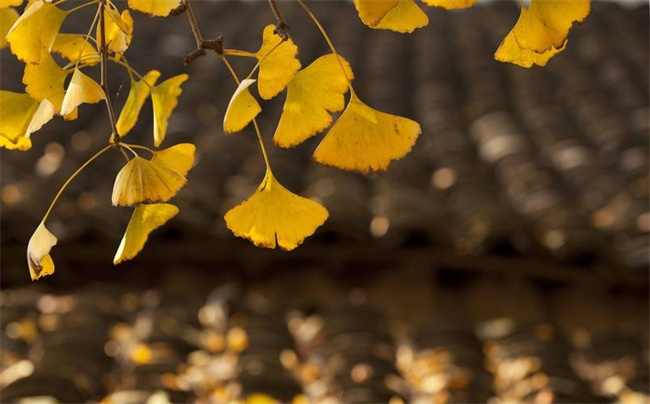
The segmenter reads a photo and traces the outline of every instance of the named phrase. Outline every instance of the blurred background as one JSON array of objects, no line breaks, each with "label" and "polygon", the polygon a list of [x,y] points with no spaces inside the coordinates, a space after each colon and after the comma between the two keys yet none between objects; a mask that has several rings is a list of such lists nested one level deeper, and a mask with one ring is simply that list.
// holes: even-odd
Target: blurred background
[{"label": "blurred background", "polygon": [[[382,175],[362,176],[320,166],[309,159],[322,135],[288,151],[271,146],[285,95],[265,103],[259,120],[276,176],[288,189],[322,202],[331,214],[326,224],[294,252],[258,249],[227,231],[222,214],[254,192],[265,172],[253,131],[226,137],[222,131],[223,114],[235,86],[218,58],[210,54],[185,69],[181,59],[196,46],[185,17],[154,19],[135,13],[135,39],[125,56],[140,73],[156,68],[166,77],[188,71],[190,76],[169,125],[166,147],[183,141],[197,144],[197,159],[186,186],[174,200],[181,213],[154,233],[138,258],[114,268],[111,263],[132,210],[110,206],[113,181],[123,162],[118,153],[103,156],[72,183],[49,218],[48,227],[60,240],[52,252],[57,273],[32,284],[25,259],[26,244],[59,187],[73,171],[107,142],[109,127],[104,105],[83,106],[76,122],[53,121],[33,136],[34,148],[27,153],[2,151],[0,384],[3,403],[44,395],[52,402],[158,403],[185,402],[460,403],[648,402],[649,122],[649,15],[647,2],[595,2],[587,22],[571,31],[568,48],[542,69],[524,69],[494,61],[492,55],[519,15],[516,1],[481,2],[473,9],[449,12],[428,9],[431,24],[409,36],[368,29],[359,21],[352,2],[308,2],[355,71],[355,90],[372,107],[418,120],[424,130],[413,151]],[[225,36],[225,47],[258,51],[263,27],[275,21],[266,1],[194,1],[203,37]],[[305,66],[328,50],[317,29],[295,3],[283,0],[280,4]],[[2,90],[22,91],[22,66],[8,50],[1,51]],[[110,90],[119,111],[129,91],[128,74],[117,68],[109,70]],[[151,106],[147,104],[128,140],[152,146]],[[93,11],[89,8],[65,23],[62,32],[85,32]],[[231,60],[242,75],[254,67],[250,60]]]}]

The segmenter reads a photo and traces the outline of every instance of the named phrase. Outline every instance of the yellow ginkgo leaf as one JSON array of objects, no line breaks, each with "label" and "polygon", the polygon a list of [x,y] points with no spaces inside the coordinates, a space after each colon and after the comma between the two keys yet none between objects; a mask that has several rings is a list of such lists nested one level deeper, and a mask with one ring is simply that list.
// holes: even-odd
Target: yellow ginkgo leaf
[{"label": "yellow ginkgo leaf", "polygon": [[411,33],[416,29],[426,26],[429,21],[428,17],[423,11],[415,2],[414,0],[399,0],[397,6],[391,10],[375,25],[370,27],[377,29],[385,29],[403,33]]},{"label": "yellow ginkgo leaf", "polygon": [[64,89],[65,81],[69,72],[60,67],[47,51],[43,51],[40,62],[36,64],[27,64],[24,71],[23,82],[26,87],[26,92],[33,98],[38,101],[48,99],[54,106],[57,113],[60,113],[65,93]]},{"label": "yellow ginkgo leaf", "polygon": [[16,93],[2,90],[0,93],[0,135],[6,138],[11,143],[16,144],[20,138],[24,137],[27,129],[34,114],[38,107],[38,102],[25,93]]},{"label": "yellow ginkgo leaf", "polygon": [[160,76],[160,72],[156,70],[152,70],[145,75],[142,80],[131,82],[131,88],[116,125],[119,135],[124,136],[134,127],[136,123],[141,110],[146,100],[150,95],[151,87],[153,87]]},{"label": "yellow ginkgo leaf", "polygon": [[562,48],[566,42],[568,34],[574,23],[582,23],[590,12],[590,0],[532,0],[528,9],[522,6],[520,17],[513,29],[515,38],[519,47],[539,53],[543,53],[550,50]]},{"label": "yellow ginkgo leaf", "polygon": [[57,239],[45,226],[42,222],[29,240],[27,251],[27,260],[31,278],[32,280],[36,280],[44,276],[53,274],[55,269],[53,261],[50,255],[51,248],[57,243]]},{"label": "yellow ginkgo leaf", "polygon": [[168,79],[151,89],[151,95],[153,107],[154,125],[154,143],[156,147],[160,146],[165,137],[169,118],[173,110],[178,103],[178,98],[182,92],[181,85],[190,77],[186,74],[181,74]]},{"label": "yellow ginkgo leaf", "polygon": [[32,148],[32,144],[31,139],[24,137],[19,138],[17,142],[13,142],[1,134],[0,135],[0,148],[5,148],[8,150],[15,150],[26,151]]},{"label": "yellow ginkgo leaf", "polygon": [[376,25],[384,18],[387,13],[398,5],[399,0],[354,0],[354,3],[360,18],[364,24],[372,27]]},{"label": "yellow ginkgo leaf", "polygon": [[143,248],[147,240],[150,233],[163,225],[177,214],[179,210],[176,206],[168,204],[145,204],[137,207],[134,211],[113,261],[115,265],[135,257]]},{"label": "yellow ginkgo leaf", "polygon": [[283,42],[282,38],[278,35],[274,33],[275,26],[272,24],[266,26],[263,32],[263,40],[261,48],[255,55],[260,62],[258,78],[258,90],[259,94],[262,98],[267,100],[274,97],[285,89],[296,73],[301,67],[301,63],[297,58],[298,48],[290,38]]},{"label": "yellow ginkgo leaf", "polygon": [[534,65],[545,66],[552,57],[564,50],[568,42],[565,42],[562,48],[558,49],[552,49],[542,53],[538,53],[531,50],[522,48],[518,45],[513,31],[510,31],[503,41],[494,56],[496,60],[503,62],[512,63],[524,67],[529,68]]},{"label": "yellow ginkgo leaf", "polygon": [[440,8],[448,10],[455,9],[459,9],[468,8],[474,6],[477,2],[477,0],[422,0],[427,6]]},{"label": "yellow ginkgo leaf", "polygon": [[173,9],[177,7],[181,4],[181,0],[128,0],[128,5],[131,9],[135,10],[155,16],[168,16]]},{"label": "yellow ginkgo leaf", "polygon": [[292,250],[302,243],[305,238],[313,234],[317,228],[325,222],[328,216],[327,210],[319,204],[311,200],[292,193],[285,188],[276,180],[271,172],[267,170],[266,176],[257,190],[252,196],[226,213],[225,217],[226,225],[236,236],[248,239],[258,246],[269,248],[279,247],[285,250]]},{"label": "yellow ginkgo leaf", "polygon": [[231,98],[224,116],[224,133],[229,134],[238,132],[245,128],[262,110],[258,102],[250,92],[249,87],[256,81],[252,79],[245,79],[240,84]]},{"label": "yellow ginkgo leaf", "polygon": [[105,99],[105,94],[100,85],[91,78],[83,73],[82,73],[80,69],[75,69],[70,82],[64,96],[60,114],[65,115],[72,113],[79,105],[86,103],[96,103],[104,99]]},{"label": "yellow ginkgo leaf", "polygon": [[0,9],[6,9],[10,7],[15,7],[20,6],[23,2],[23,0],[0,0]]},{"label": "yellow ginkgo leaf", "polygon": [[86,36],[81,34],[59,33],[56,38],[51,50],[53,53],[57,53],[72,62],[76,62],[78,60],[82,60],[84,64],[94,65],[100,62],[100,56],[95,47],[90,41],[86,42]]},{"label": "yellow ginkgo leaf", "polygon": [[42,0],[37,0],[30,5],[11,28],[6,36],[6,39],[10,46],[12,52],[22,61],[26,63],[39,63],[43,49],[50,51],[62,24],[68,13],[60,9],[49,2]]},{"label": "yellow ginkgo leaf", "polygon": [[[123,10],[121,14],[114,9],[110,8],[105,8],[105,19],[106,43],[110,52],[114,52],[119,56],[128,49],[133,37],[133,20],[128,10]],[[101,37],[100,32],[101,26],[98,25],[96,35],[97,43],[101,42]]]},{"label": "yellow ginkgo leaf", "polygon": [[196,148],[193,144],[187,143],[181,143],[160,151],[156,151],[151,161],[154,163],[158,163],[167,166],[185,177],[191,169],[193,167]]},{"label": "yellow ginkgo leaf", "polygon": [[274,136],[274,142],[280,147],[294,147],[329,126],[332,121],[331,113],[342,111],[345,105],[344,95],[348,91],[349,81],[353,79],[353,72],[348,62],[339,56],[341,64],[333,53],[319,58],[307,67],[297,73],[289,85],[287,91],[287,98],[284,105],[281,118]]},{"label": "yellow ginkgo leaf", "polygon": [[420,126],[416,121],[374,110],[365,104],[353,93],[349,103],[345,110],[324,138],[314,153],[313,158],[319,163],[347,170],[365,173],[372,171],[385,171],[392,161],[404,157],[411,149],[421,132]]},{"label": "yellow ginkgo leaf", "polygon": [[116,206],[132,206],[144,203],[148,203],[165,202],[172,198],[186,183],[185,177],[175,170],[164,164],[159,161],[150,161],[140,157],[135,157],[121,169],[116,178],[114,185],[112,196],[112,203]]},{"label": "yellow ginkgo leaf", "polygon": [[5,38],[10,29],[15,23],[18,20],[19,16],[18,12],[12,8],[0,8],[0,49],[7,47],[7,42]]},{"label": "yellow ginkgo leaf", "polygon": [[25,137],[29,138],[31,134],[39,130],[48,122],[53,119],[53,118],[56,113],[56,111],[53,105],[49,100],[45,99],[46,100],[41,101],[38,107],[34,113],[27,128],[25,133]]}]

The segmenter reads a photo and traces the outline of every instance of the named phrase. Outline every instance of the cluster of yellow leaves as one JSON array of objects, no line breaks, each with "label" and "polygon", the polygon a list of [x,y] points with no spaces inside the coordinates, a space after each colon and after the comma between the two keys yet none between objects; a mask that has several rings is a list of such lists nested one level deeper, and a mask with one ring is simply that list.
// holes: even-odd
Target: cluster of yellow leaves
[{"label": "cluster of yellow leaves", "polygon": [[[1,47],[8,46],[13,54],[25,64],[23,79],[25,93],[0,90],[0,108],[2,115],[0,122],[0,148],[27,150],[32,146],[30,136],[57,115],[69,120],[76,119],[80,105],[96,103],[106,99],[107,95],[102,86],[85,71],[101,62],[101,57],[96,46],[104,39],[107,46],[108,60],[126,67],[131,79],[131,88],[116,125],[117,133],[123,137],[134,127],[146,100],[151,97],[153,108],[153,141],[156,147],[160,146],[165,138],[169,118],[178,102],[182,83],[189,78],[186,74],[174,76],[156,85],[161,73],[153,69],[142,77],[130,67],[123,57],[133,39],[134,25],[129,10],[120,11],[109,1],[104,11],[105,31],[98,23],[92,39],[92,25],[89,34],[63,33],[59,32],[64,20],[74,9],[67,11],[48,0],[30,0],[21,16],[13,8],[21,5],[24,0],[0,0],[0,13],[2,33]],[[132,258],[140,252],[151,232],[161,226],[178,213],[178,208],[163,202],[170,200],[186,182],[186,176],[193,164],[195,149],[192,144],[179,144],[164,150],[154,151],[150,159],[142,158],[126,144],[119,144],[136,155],[118,173],[114,187],[113,204],[135,208],[114,260],[115,265]],[[33,280],[54,273],[54,264],[49,252],[58,239],[44,226],[47,214],[29,241],[27,257],[30,274]],[[128,5],[134,9],[158,15],[167,15],[181,1],[149,0],[130,0]],[[63,67],[52,57],[56,54],[70,62]],[[102,154],[108,146],[89,161]]]},{"label": "cluster of yellow leaves", "polygon": [[[573,24],[583,22],[590,12],[590,0],[532,0],[528,8],[521,2],[521,14],[515,26],[506,37],[495,54],[495,59],[499,61],[513,63],[523,67],[544,66],[550,58],[559,53],[566,47],[568,34]],[[375,29],[387,29],[402,33],[409,33],[428,24],[428,17],[413,0],[353,0],[363,24]],[[467,8],[476,4],[477,0],[422,0],[425,5],[447,9]]]},{"label": "cluster of yellow leaves", "polygon": [[[261,98],[270,99],[286,89],[287,93],[281,118],[274,136],[274,143],[281,147],[295,147],[332,125],[314,154],[314,160],[323,164],[361,173],[385,171],[391,162],[404,156],[410,151],[421,131],[419,124],[412,120],[378,111],[364,104],[352,88],[353,73],[348,61],[335,54],[328,54],[320,57],[302,70],[297,56],[298,48],[290,38],[285,41],[274,32],[274,25],[268,25],[263,32],[262,47],[255,55],[259,62],[257,89]],[[269,169],[258,190],[248,199],[225,215],[226,224],[235,235],[249,239],[256,245],[271,248],[279,247],[288,250],[295,248],[319,226],[323,224],[329,214],[321,205],[290,192],[279,183]],[[228,134],[239,132],[249,125],[262,110],[260,104],[251,92],[255,79],[247,78],[240,83],[230,101],[224,117],[224,131]],[[343,111],[334,124],[332,114]],[[350,96],[347,106],[345,97],[349,90]]]}]

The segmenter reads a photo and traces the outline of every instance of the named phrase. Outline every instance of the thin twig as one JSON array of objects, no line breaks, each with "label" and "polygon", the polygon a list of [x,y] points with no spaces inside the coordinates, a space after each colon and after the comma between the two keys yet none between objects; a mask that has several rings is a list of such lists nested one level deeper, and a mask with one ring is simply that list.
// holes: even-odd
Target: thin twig
[{"label": "thin twig", "polygon": [[108,49],[106,45],[105,12],[106,0],[100,0],[100,42],[101,64],[101,86],[105,94],[105,101],[107,108],[112,131],[113,133],[111,140],[112,144],[120,144],[121,138],[117,131],[115,115],[108,89],[107,69]]},{"label": "thin twig", "polygon": [[290,36],[289,31],[289,27],[284,19],[276,2],[276,0],[267,0],[275,16],[277,21],[277,25],[274,33],[281,37],[284,41],[288,40]]},{"label": "thin twig", "polygon": [[194,13],[189,0],[183,0],[183,8],[188,17],[189,22],[196,44],[197,48],[185,56],[183,60],[185,66],[206,55],[206,49],[214,50],[217,54],[221,54],[223,50],[223,38],[220,36],[215,39],[205,40],[203,38]]}]

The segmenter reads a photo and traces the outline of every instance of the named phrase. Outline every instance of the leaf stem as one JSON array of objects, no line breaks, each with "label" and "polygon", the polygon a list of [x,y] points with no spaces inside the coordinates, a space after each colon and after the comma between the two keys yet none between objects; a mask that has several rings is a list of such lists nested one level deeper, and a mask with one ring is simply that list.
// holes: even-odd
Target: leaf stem
[{"label": "leaf stem", "polygon": [[153,154],[154,154],[157,152],[145,146],[134,144],[127,144],[123,143],[123,144],[126,148],[127,145],[128,147],[138,149],[145,150]]},{"label": "leaf stem", "polygon": [[90,5],[97,4],[99,0],[92,0],[92,1],[82,4],[71,9],[66,12],[68,13],[72,13],[77,11]]},{"label": "leaf stem", "polygon": [[109,144],[102,149],[94,155],[88,160],[71,175],[65,182],[59,190],[51,203],[42,220],[42,223],[45,223],[51,212],[54,206],[60,197],[63,192],[76,176],[82,172],[87,166],[103,154],[113,146]]},{"label": "leaf stem", "polygon": [[121,139],[116,127],[115,113],[108,90],[107,64],[108,54],[108,49],[106,43],[105,10],[106,4],[106,0],[100,0],[100,41],[101,67],[101,86],[105,94],[105,101],[109,117],[111,128],[113,133],[110,142],[115,144],[119,144]]},{"label": "leaf stem", "polygon": [[328,45],[332,52],[336,57],[339,64],[348,83],[351,95],[356,96],[356,94],[352,86],[352,82],[348,76],[345,68],[329,36],[320,22],[311,10],[307,6],[302,0],[296,0],[299,4],[310,17],[317,27],[321,33]]},{"label": "leaf stem", "polygon": [[254,53],[246,51],[234,49],[224,49],[223,52],[224,55],[231,56],[245,57],[252,58],[256,58],[256,56]]},{"label": "leaf stem", "polygon": [[[271,171],[270,164],[268,156],[258,124],[256,120],[257,119],[253,119],[253,123],[256,134],[262,153],[267,170]],[[221,54],[220,57],[223,62],[231,74],[238,87],[241,82],[238,76],[230,63],[225,55]]]}]

